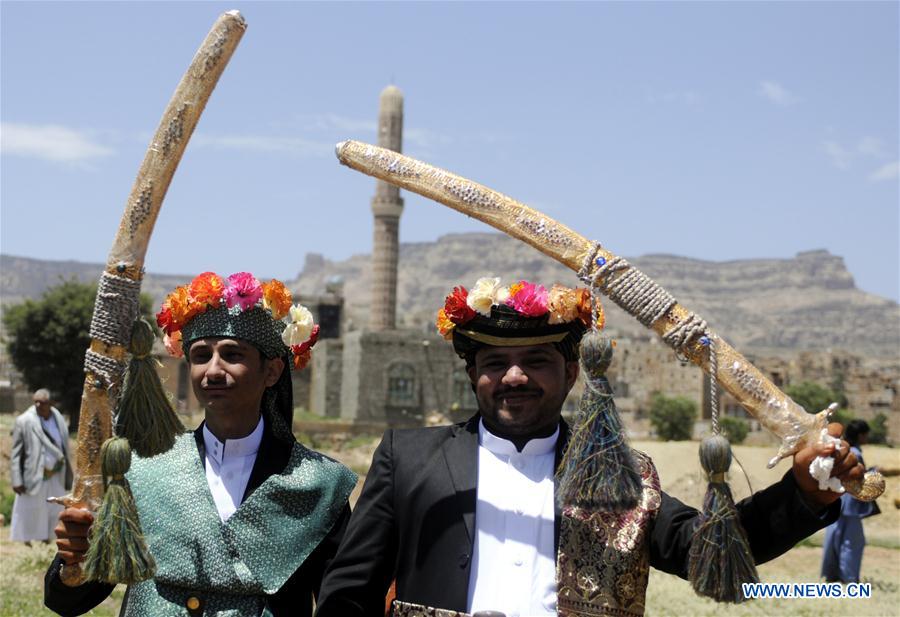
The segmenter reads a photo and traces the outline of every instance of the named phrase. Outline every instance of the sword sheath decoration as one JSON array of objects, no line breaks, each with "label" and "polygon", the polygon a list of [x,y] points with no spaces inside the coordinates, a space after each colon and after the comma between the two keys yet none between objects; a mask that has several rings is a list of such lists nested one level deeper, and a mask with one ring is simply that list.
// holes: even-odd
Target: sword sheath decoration
[{"label": "sword sheath decoration", "polygon": [[[499,192],[449,172],[387,149],[356,141],[345,141],[336,145],[336,155],[341,163],[355,170],[431,199],[488,224],[530,245],[573,270],[647,327],[653,330],[680,356],[701,367],[767,429],[783,440],[778,453],[769,463],[770,468],[781,459],[792,455],[806,445],[819,442],[822,438],[831,409],[809,414],[785,394],[742,355],[708,327],[704,320],[680,304],[660,286],[621,257],[543,214]],[[878,472],[869,471],[861,481],[846,484],[844,488],[855,497],[867,501],[877,498],[884,491],[884,480]]]},{"label": "sword sheath decoration", "polygon": [[[127,366],[133,325],[139,313],[139,298],[145,254],[160,207],[190,137],[217,82],[246,28],[246,22],[238,11],[229,11],[219,17],[201,45],[168,104],[138,172],[99,283],[90,331],[91,343],[85,358],[85,379],[81,404],[76,455],[77,476],[71,494],[54,500],[68,507],[84,507],[96,512],[103,496],[104,480],[101,465],[101,447],[113,435],[113,412],[122,377]],[[77,586],[85,580],[80,564],[63,568],[62,579],[67,585]]]}]

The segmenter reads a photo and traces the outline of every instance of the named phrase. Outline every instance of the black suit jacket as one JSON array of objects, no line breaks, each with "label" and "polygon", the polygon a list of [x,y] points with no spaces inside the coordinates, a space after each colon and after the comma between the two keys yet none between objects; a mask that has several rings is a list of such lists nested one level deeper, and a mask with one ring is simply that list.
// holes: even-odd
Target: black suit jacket
[{"label": "black suit jacket", "polygon": [[[466,611],[475,526],[478,432],[478,415],[465,423],[444,427],[387,431],[373,457],[372,464],[340,548],[324,578],[316,617],[372,616],[383,614],[385,593],[395,577],[398,600],[451,610]],[[814,513],[804,505],[790,471],[782,481],[737,504],[757,564],[783,554],[801,539],[835,519],[840,508],[830,507],[823,517]],[[663,493],[661,506],[650,534],[651,566],[686,578],[688,549],[698,511]],[[557,448],[557,463],[568,439],[568,427],[563,421]]]},{"label": "black suit jacket", "polygon": [[[334,556],[345,531],[350,517],[350,506],[346,504],[343,512],[329,533],[283,586],[267,599],[269,610],[277,617],[287,616],[308,617],[312,616],[312,598],[318,595],[323,573]],[[52,563],[45,576],[44,602],[47,607],[64,617],[84,614],[99,604],[111,594],[114,586],[106,583],[92,582],[73,588],[65,586],[60,579],[61,560],[57,557]],[[272,475],[281,473],[288,464],[293,446],[274,437],[266,424],[262,441],[243,496],[242,502],[268,478]],[[201,460],[205,459],[205,443],[202,436],[202,424],[194,432]]]}]

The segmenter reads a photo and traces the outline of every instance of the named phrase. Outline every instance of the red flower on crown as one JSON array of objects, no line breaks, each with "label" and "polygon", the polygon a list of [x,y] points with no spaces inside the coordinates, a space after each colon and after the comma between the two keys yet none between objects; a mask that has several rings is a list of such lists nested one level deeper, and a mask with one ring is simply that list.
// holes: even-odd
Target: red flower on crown
[{"label": "red flower on crown", "polygon": [[452,292],[445,299],[444,311],[446,318],[455,324],[461,325],[466,323],[475,317],[476,313],[467,303],[468,293],[465,287],[459,286],[454,288]]},{"label": "red flower on crown", "polygon": [[295,345],[291,347],[293,354],[293,364],[295,369],[299,370],[303,369],[307,365],[311,358],[311,349],[317,342],[320,330],[320,326],[317,324],[313,326],[309,339],[300,345]]}]

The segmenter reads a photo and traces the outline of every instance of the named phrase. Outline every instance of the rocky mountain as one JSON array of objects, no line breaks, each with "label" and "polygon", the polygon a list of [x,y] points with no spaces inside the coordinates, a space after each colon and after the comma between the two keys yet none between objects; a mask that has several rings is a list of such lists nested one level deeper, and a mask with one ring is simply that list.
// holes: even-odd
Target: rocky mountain
[{"label": "rocky mountain", "polygon": [[[841,257],[822,250],[801,253],[791,259],[765,259],[713,262],[668,255],[648,255],[628,260],[663,286],[685,306],[703,316],[712,328],[743,352],[779,354],[810,349],[840,349],[874,357],[897,358],[900,351],[900,304],[857,289]],[[480,276],[495,275],[509,282],[523,278],[546,283],[578,284],[573,272],[514,239],[496,233],[447,234],[434,242],[401,244],[398,283],[398,326],[429,327],[447,292],[455,285],[471,286]],[[371,264],[369,255],[357,255],[342,261],[331,261],[317,254],[309,254],[297,279],[284,282],[303,296],[322,294],[327,284],[341,280],[351,327],[362,327],[366,324],[370,297]],[[0,295],[4,304],[39,295],[45,288],[66,277],[96,281],[103,265],[72,262],[54,262],[0,255]],[[607,301],[607,328],[617,336],[640,336],[647,332],[632,318]],[[188,276],[146,274],[144,289],[158,302],[172,288],[189,280]]]},{"label": "rocky mountain", "polygon": [[[48,288],[66,280],[75,280],[82,282],[96,283],[104,269],[104,264],[69,261],[54,261],[4,255],[0,255],[0,301],[3,305],[18,303],[26,299],[36,299]],[[164,296],[175,287],[189,281],[191,275],[162,275],[147,273],[142,284],[142,291],[148,293],[156,302],[161,301]]]},{"label": "rocky mountain", "polygon": [[[766,259],[714,262],[669,255],[648,255],[628,260],[660,284],[685,306],[702,316],[715,330],[740,350],[772,355],[797,350],[835,348],[878,357],[897,358],[900,351],[900,304],[857,289],[841,257],[822,250],[801,253],[792,259]],[[398,283],[398,325],[413,327],[432,322],[448,291],[455,285],[471,286],[480,276],[495,275],[509,282],[520,279],[574,285],[578,283],[575,273],[520,242],[503,235],[487,233],[449,234],[434,242],[401,244]],[[365,323],[370,297],[370,256],[361,254],[338,263],[311,253],[293,287],[302,293],[320,293],[329,279],[342,278],[348,314],[355,324]],[[609,330],[619,336],[646,334],[646,329],[610,302],[605,303]]]}]

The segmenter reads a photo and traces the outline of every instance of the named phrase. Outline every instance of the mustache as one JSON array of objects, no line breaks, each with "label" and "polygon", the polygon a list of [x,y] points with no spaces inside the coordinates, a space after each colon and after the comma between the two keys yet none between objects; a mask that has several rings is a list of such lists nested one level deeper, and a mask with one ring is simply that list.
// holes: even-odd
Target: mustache
[{"label": "mustache", "polygon": [[532,387],[524,386],[512,387],[504,386],[496,391],[493,396],[493,398],[497,399],[505,397],[509,395],[535,395],[539,396],[543,395],[543,389],[538,387]]}]

